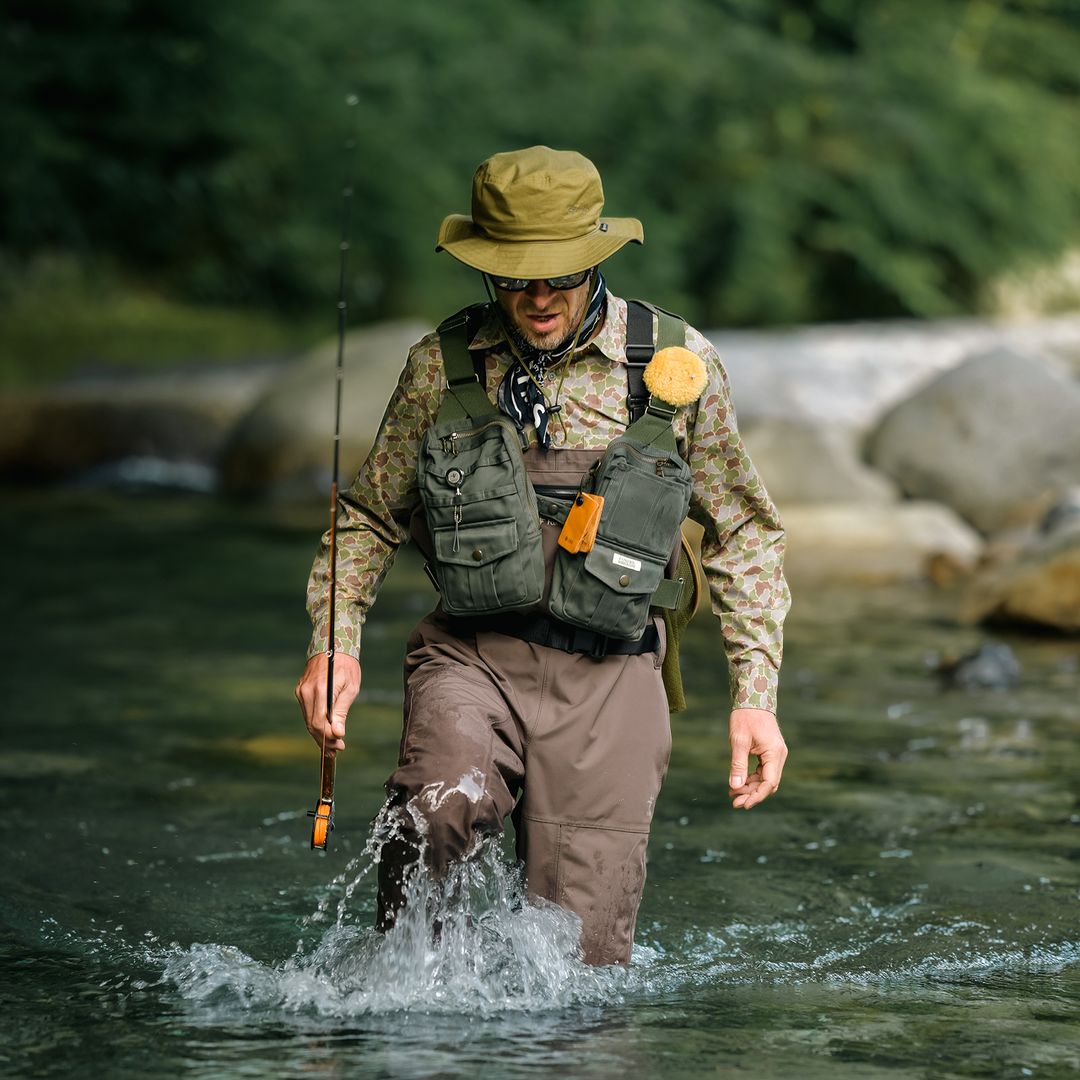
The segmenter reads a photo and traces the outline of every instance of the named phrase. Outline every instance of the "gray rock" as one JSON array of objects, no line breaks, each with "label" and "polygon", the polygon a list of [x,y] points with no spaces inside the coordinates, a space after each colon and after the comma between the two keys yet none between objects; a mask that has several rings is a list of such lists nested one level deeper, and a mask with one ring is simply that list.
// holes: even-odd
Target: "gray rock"
[{"label": "gray rock", "polygon": [[[337,341],[330,341],[294,363],[236,424],[221,458],[221,487],[231,493],[289,501],[322,498],[330,492]],[[432,328],[418,321],[383,324],[350,332],[347,339],[342,404],[341,485],[350,483],[369,449],[410,347]]]},{"label": "gray rock", "polygon": [[195,462],[170,460],[146,456],[125,458],[94,467],[72,477],[74,486],[92,490],[109,490],[123,494],[176,493],[211,494],[217,489],[217,472],[213,467]]},{"label": "gray rock", "polygon": [[873,584],[927,579],[933,560],[945,559],[962,572],[969,572],[978,560],[983,543],[977,534],[949,509],[934,503],[901,502],[892,504],[796,505],[785,508],[781,515],[787,534],[787,554],[785,566],[789,578],[795,583],[850,582]]},{"label": "gray rock", "polygon": [[1080,385],[1032,357],[1002,349],[971,358],[931,382],[889,413],[868,441],[868,460],[878,469],[894,478],[907,495],[944,502],[986,534],[1038,517],[1059,492],[1080,481]]},{"label": "gray rock", "polygon": [[747,449],[773,500],[782,508],[789,505],[807,503],[887,503],[897,501],[898,490],[892,481],[866,466],[857,454],[855,433],[838,425],[773,420],[752,425],[742,432]]},{"label": "gray rock", "polygon": [[65,382],[44,390],[0,396],[0,477],[18,481],[57,481],[84,477],[129,459],[153,459],[213,468],[235,421],[280,373],[281,363],[256,365],[148,375],[112,374]]},{"label": "gray rock", "polygon": [[1080,528],[1080,485],[1069,489],[1063,493],[1058,501],[1047,511],[1039,525],[1039,531],[1043,536],[1048,536],[1069,530]]},{"label": "gray rock", "polygon": [[1019,682],[1021,671],[1020,664],[1012,649],[1003,642],[984,642],[974,650],[955,659],[943,660],[936,669],[945,686],[972,690],[983,689],[1008,690]]},{"label": "gray rock", "polygon": [[730,377],[735,407],[741,424],[772,419],[801,420],[845,426],[867,433],[887,411],[915,392],[919,386],[962,362],[966,357],[997,348],[1037,350],[1064,373],[1080,374],[1080,313],[1014,322],[972,318],[826,324],[781,330],[710,331],[707,335],[720,353]]}]

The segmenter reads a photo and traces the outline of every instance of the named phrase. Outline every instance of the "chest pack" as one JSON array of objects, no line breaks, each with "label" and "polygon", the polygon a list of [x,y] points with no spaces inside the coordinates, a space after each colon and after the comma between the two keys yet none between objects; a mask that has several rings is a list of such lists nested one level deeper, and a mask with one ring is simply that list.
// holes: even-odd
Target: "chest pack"
[{"label": "chest pack", "polygon": [[[689,466],[678,453],[672,425],[677,409],[647,394],[641,374],[656,347],[685,344],[685,324],[676,317],[631,300],[628,306],[628,410],[632,419],[625,432],[614,440],[582,481],[582,491],[604,499],[594,541],[588,551],[572,552],[560,547],[555,554],[549,603],[551,614],[567,623],[620,639],[637,640],[644,634],[652,607],[675,608],[681,600],[682,582],[665,578],[665,572],[680,541],[682,523],[686,517],[692,484]],[[657,341],[652,341],[652,313],[658,315]]]},{"label": "chest pack", "polygon": [[[484,354],[470,353],[468,347],[482,304],[457,312],[438,327],[447,387],[437,418],[422,438],[417,478],[432,543],[432,569],[444,610],[451,615],[487,615],[536,607],[544,595],[545,566],[536,493],[521,457],[527,438],[491,403],[484,388]],[[692,488],[689,469],[678,453],[671,424],[676,409],[649,397],[641,374],[656,348],[685,342],[685,324],[678,317],[633,300],[629,303],[627,332],[628,408],[632,422],[581,479],[579,490],[602,496],[605,502],[592,550],[572,554],[559,547],[555,555],[547,607],[561,621],[613,638],[639,640],[647,625],[650,607],[676,608],[683,594],[683,579],[665,579],[664,572],[678,543]],[[546,493],[543,502],[548,518],[555,507]],[[571,507],[569,500],[562,502],[563,515]],[[654,342],[653,315],[659,324]]]},{"label": "chest pack", "polygon": [[482,386],[468,350],[469,309],[465,309],[438,326],[447,386],[436,420],[422,436],[417,472],[418,484],[433,548],[431,566],[444,610],[451,615],[485,615],[532,608],[543,595],[545,573],[540,519],[535,492],[522,460],[523,437],[512,421],[494,408]]}]

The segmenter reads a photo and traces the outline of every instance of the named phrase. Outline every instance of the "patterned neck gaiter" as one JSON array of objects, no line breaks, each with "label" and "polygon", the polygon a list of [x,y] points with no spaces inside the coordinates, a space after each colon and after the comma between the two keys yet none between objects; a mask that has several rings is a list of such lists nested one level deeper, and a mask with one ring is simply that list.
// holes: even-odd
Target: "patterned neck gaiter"
[{"label": "patterned neck gaiter", "polygon": [[586,342],[602,320],[606,307],[606,282],[598,266],[594,272],[593,289],[579,327],[552,350],[543,351],[528,343],[516,329],[503,320],[506,331],[512,342],[516,357],[499,385],[497,399],[500,410],[514,421],[519,428],[531,423],[536,429],[538,446],[545,451],[550,446],[549,419],[562,408],[557,401],[548,403],[544,389],[550,378],[552,368],[567,356],[577,342]]}]

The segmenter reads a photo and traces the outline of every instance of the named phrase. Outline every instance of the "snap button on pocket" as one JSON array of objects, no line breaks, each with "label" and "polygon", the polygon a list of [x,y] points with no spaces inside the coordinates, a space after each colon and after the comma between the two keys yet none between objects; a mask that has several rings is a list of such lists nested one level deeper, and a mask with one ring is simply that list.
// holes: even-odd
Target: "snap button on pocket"
[{"label": "snap button on pocket", "polygon": [[449,485],[456,487],[460,485],[463,479],[463,472],[457,468],[451,468],[446,475],[446,480]]},{"label": "snap button on pocket", "polygon": [[618,581],[620,586],[625,587],[630,584],[630,579],[629,575],[624,574],[619,577]]},{"label": "snap button on pocket", "polygon": [[472,553],[472,558],[477,561],[481,561],[484,557],[484,551],[480,548],[476,548]]}]

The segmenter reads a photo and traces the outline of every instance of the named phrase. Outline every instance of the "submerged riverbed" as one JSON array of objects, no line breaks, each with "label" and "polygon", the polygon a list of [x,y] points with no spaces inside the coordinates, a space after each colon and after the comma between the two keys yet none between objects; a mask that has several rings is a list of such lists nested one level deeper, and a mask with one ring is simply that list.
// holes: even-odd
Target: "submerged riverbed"
[{"label": "submerged riverbed", "polygon": [[939,597],[919,589],[795,591],[781,694],[781,718],[792,752],[780,794],[748,814],[727,805],[726,693],[716,625],[703,615],[690,628],[683,651],[690,709],[675,718],[673,764],[657,809],[635,959],[629,971],[593,971],[572,958],[573,921],[557,910],[524,907],[496,851],[474,867],[468,884],[474,916],[446,926],[441,941],[377,939],[369,930],[375,900],[367,837],[398,749],[401,651],[408,629],[431,603],[431,589],[411,556],[393,570],[365,634],[364,686],[338,770],[338,828],[328,857],[309,852],[307,812],[317,795],[318,761],[291,694],[308,641],[302,591],[322,518],[299,523],[269,510],[208,500],[120,500],[96,495],[6,493],[0,517],[7,633],[0,668],[5,708],[2,752],[3,942],[0,1072],[14,1076],[548,1076],[961,1077],[1068,1077],[1080,1070],[1080,641],[993,635],[1013,647],[1023,672],[1012,691],[946,689],[931,669],[934,656],[964,653],[988,637],[942,618]]}]

